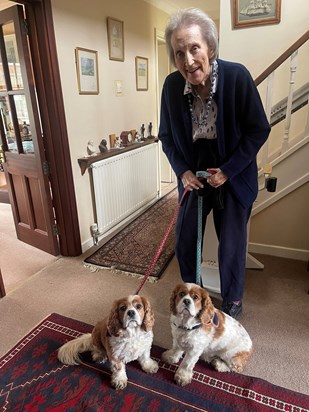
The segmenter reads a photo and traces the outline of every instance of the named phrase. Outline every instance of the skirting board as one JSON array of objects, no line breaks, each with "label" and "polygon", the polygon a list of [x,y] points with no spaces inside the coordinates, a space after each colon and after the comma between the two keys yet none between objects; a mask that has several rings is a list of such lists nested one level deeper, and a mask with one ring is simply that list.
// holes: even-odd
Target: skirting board
[{"label": "skirting board", "polygon": [[309,261],[309,250],[298,249],[288,248],[280,246],[261,244],[249,242],[248,247],[248,251],[251,253],[263,254],[268,255],[286,258],[304,261]]}]

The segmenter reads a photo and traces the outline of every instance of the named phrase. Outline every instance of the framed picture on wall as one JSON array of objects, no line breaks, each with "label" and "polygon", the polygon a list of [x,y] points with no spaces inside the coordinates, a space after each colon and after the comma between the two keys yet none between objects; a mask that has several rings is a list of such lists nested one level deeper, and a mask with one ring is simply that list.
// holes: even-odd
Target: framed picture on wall
[{"label": "framed picture on wall", "polygon": [[117,61],[124,61],[124,26],[123,21],[118,20],[110,17],[108,17],[107,20],[108,47],[109,51],[109,59]]},{"label": "framed picture on wall", "polygon": [[144,91],[148,90],[148,58],[141,57],[136,55],[135,59],[136,79],[136,90],[139,91]]},{"label": "framed picture on wall", "polygon": [[79,94],[99,94],[98,66],[98,55],[97,51],[77,47],[75,50],[76,63]]},{"label": "framed picture on wall", "polygon": [[237,29],[238,28],[257,26],[263,25],[274,24],[279,24],[281,17],[281,0],[233,0],[233,27]]}]

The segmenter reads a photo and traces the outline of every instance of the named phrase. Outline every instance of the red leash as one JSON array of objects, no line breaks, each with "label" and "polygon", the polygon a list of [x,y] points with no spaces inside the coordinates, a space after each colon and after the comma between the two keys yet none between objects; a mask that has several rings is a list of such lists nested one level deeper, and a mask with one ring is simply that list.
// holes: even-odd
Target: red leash
[{"label": "red leash", "polygon": [[179,203],[178,204],[171,221],[165,234],[156,252],[152,262],[143,279],[135,294],[138,295],[151,273],[161,253],[169,235],[172,229],[177,217],[179,210],[180,207],[185,196],[187,192],[187,190],[185,190],[183,194]]}]

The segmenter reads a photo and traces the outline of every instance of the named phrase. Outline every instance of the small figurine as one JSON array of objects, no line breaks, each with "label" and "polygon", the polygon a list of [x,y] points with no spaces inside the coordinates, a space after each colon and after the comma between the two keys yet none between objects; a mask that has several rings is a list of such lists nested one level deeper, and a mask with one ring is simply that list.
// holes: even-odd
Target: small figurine
[{"label": "small figurine", "polygon": [[140,143],[141,139],[141,137],[139,133],[137,131],[135,134],[134,143]]},{"label": "small figurine", "polygon": [[104,153],[108,151],[107,146],[107,141],[104,139],[103,138],[99,146],[99,149],[101,153]]},{"label": "small figurine", "polygon": [[141,140],[144,141],[145,139],[145,134],[144,136],[145,131],[145,127],[144,124],[142,124],[141,129]]},{"label": "small figurine", "polygon": [[118,136],[117,136],[115,141],[115,145],[114,147],[119,149],[123,147],[122,144],[122,139]]},{"label": "small figurine", "polygon": [[94,141],[93,140],[89,140],[87,146],[87,151],[88,155],[92,156],[96,155],[96,150],[94,145]]},{"label": "small figurine", "polygon": [[149,139],[153,138],[152,133],[152,126],[153,128],[152,123],[151,121],[148,126],[148,137]]}]

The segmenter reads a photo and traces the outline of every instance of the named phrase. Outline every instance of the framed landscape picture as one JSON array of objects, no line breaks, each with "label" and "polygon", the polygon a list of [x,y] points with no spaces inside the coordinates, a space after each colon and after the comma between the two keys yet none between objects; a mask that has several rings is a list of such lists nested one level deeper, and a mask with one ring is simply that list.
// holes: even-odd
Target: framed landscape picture
[{"label": "framed landscape picture", "polygon": [[108,17],[107,20],[108,47],[109,49],[109,60],[124,61],[124,32],[123,21]]},{"label": "framed landscape picture", "polygon": [[233,24],[234,28],[239,28],[257,26],[271,24],[279,24],[281,17],[281,0],[233,0]]},{"label": "framed landscape picture", "polygon": [[99,94],[98,66],[98,58],[97,51],[77,47],[75,50],[76,62],[77,74],[79,94]]},{"label": "framed landscape picture", "polygon": [[144,91],[148,90],[148,58],[140,57],[141,56],[136,56],[135,60],[136,78],[136,90],[140,91]]}]

